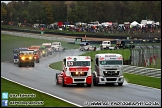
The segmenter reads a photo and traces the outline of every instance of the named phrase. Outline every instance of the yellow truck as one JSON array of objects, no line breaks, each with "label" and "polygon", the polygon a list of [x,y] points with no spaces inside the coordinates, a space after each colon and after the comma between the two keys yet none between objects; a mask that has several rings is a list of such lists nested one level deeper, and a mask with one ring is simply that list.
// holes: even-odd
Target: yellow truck
[{"label": "yellow truck", "polygon": [[35,66],[34,57],[34,50],[23,50],[19,52],[19,57],[18,66],[20,67],[25,66],[29,66],[34,67]]}]

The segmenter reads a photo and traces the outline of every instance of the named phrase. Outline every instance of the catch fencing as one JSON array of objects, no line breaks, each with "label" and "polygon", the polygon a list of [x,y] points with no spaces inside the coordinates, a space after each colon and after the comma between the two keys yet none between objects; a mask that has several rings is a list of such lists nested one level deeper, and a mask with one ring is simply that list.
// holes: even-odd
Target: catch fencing
[{"label": "catch fencing", "polygon": [[150,68],[149,67],[157,68],[161,67],[161,42],[160,44],[156,45],[158,44],[152,45],[147,45],[135,46],[135,48],[129,50],[131,50],[131,55],[130,60],[131,58],[131,65],[133,66],[146,67]]}]

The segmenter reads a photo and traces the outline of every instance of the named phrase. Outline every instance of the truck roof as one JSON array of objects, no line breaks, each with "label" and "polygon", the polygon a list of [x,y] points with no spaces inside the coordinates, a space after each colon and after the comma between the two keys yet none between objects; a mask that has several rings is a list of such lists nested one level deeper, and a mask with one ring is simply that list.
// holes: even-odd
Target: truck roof
[{"label": "truck roof", "polygon": [[95,57],[100,56],[101,57],[105,57],[106,54],[107,56],[108,57],[114,57],[112,56],[117,57],[121,57],[122,55],[121,54],[111,53],[105,53],[101,54],[96,54]]},{"label": "truck roof", "polygon": [[89,56],[65,56],[64,59],[65,57],[67,61],[74,61],[75,57],[76,59],[76,60],[89,61],[91,61],[91,57]]}]

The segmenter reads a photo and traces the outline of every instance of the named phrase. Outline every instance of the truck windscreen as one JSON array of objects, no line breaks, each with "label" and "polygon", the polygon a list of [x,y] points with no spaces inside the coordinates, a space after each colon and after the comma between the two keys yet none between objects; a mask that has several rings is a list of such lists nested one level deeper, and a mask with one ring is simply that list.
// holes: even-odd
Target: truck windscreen
[{"label": "truck windscreen", "polygon": [[67,66],[70,66],[68,67],[73,66],[90,66],[90,61],[68,61],[67,64]]},{"label": "truck windscreen", "polygon": [[122,60],[110,60],[108,61],[100,61],[100,65],[122,65]]}]

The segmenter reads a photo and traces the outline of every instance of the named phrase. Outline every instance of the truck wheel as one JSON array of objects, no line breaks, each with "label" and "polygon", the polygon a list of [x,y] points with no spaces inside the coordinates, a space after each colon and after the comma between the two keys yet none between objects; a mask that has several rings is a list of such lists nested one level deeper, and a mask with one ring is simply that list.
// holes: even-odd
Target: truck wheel
[{"label": "truck wheel", "polygon": [[122,83],[118,83],[119,86],[122,86],[124,84]]},{"label": "truck wheel", "polygon": [[95,74],[93,74],[93,85],[96,86],[99,84],[97,83]]},{"label": "truck wheel", "polygon": [[87,87],[91,87],[91,84],[87,84]]},{"label": "truck wheel", "polygon": [[35,66],[34,61],[31,66],[34,67]]},{"label": "truck wheel", "polygon": [[58,73],[56,73],[56,79],[55,77],[56,85],[59,85],[58,78]]},{"label": "truck wheel", "polygon": [[39,63],[39,59],[38,60],[37,58],[36,63]]},{"label": "truck wheel", "polygon": [[106,47],[107,51],[109,48],[110,47]]},{"label": "truck wheel", "polygon": [[64,82],[64,77],[62,80],[62,87],[65,87],[66,85]]},{"label": "truck wheel", "polygon": [[19,62],[18,65],[19,67],[23,67],[22,66]]}]

